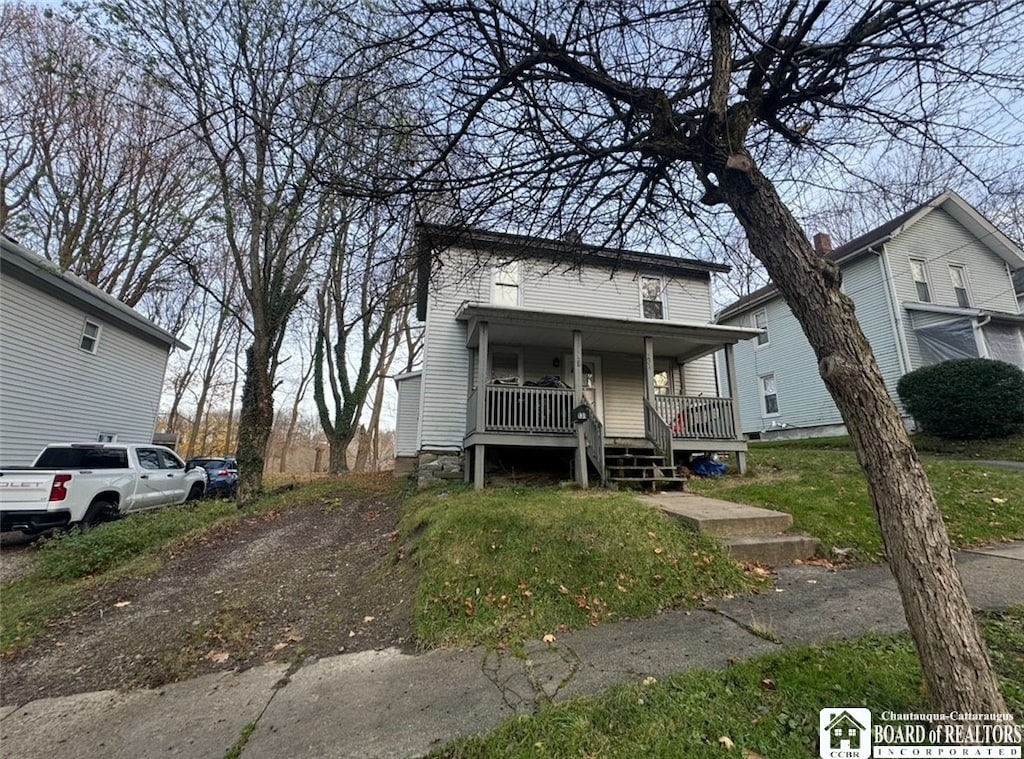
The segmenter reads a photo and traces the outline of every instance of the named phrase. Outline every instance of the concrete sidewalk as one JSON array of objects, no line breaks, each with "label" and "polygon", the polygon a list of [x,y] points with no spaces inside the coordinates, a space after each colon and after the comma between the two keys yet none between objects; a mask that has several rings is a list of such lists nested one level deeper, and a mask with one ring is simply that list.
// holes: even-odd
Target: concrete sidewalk
[{"label": "concrete sidewalk", "polygon": [[[456,737],[488,730],[514,714],[533,712],[540,703],[599,691],[616,684],[702,667],[724,667],[728,660],[753,657],[788,646],[858,636],[870,631],[895,632],[906,628],[892,576],[885,566],[832,572],[808,565],[780,569],[774,593],[717,601],[712,610],[664,612],[651,619],[612,624],[568,634],[551,646],[538,642],[528,647],[525,659],[507,652],[476,649],[407,655],[392,649],[330,657],[288,672],[286,665],[269,665],[237,674],[212,675],[154,690],[121,693],[106,691],[37,701],[0,711],[0,756],[24,759],[186,757],[221,758],[251,728],[241,759],[324,757],[415,757]],[[1024,605],[1024,541],[990,549],[959,553],[958,562],[971,602],[980,609]],[[770,629],[778,644],[752,633]]]}]

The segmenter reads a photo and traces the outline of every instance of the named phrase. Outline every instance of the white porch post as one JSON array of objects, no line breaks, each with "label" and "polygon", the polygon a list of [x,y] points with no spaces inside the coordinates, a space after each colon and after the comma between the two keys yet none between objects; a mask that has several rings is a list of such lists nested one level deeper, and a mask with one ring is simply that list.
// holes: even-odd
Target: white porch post
[{"label": "white porch post", "polygon": [[653,338],[648,336],[643,337],[644,359],[644,396],[653,406],[656,393],[654,383],[654,359]]},{"label": "white porch post", "polygon": [[[580,330],[573,330],[573,373],[574,395],[574,407],[578,406],[583,402],[582,334]],[[577,445],[576,467],[578,484],[583,488],[588,488],[588,477],[585,432],[583,424],[574,423],[576,427]]]},{"label": "white porch post", "polygon": [[[488,321],[481,321],[478,327],[477,371],[476,424],[477,432],[482,433],[486,431],[487,394],[487,376],[489,341]],[[474,483],[474,489],[481,490],[484,486],[485,445],[479,444],[473,447]]]},{"label": "white porch post", "polygon": [[[734,344],[725,344],[724,350],[727,369],[728,390],[731,402],[732,415],[735,439],[739,440],[742,436],[738,386],[734,354]],[[737,458],[738,467],[740,474],[746,474],[746,451],[737,451]]]}]

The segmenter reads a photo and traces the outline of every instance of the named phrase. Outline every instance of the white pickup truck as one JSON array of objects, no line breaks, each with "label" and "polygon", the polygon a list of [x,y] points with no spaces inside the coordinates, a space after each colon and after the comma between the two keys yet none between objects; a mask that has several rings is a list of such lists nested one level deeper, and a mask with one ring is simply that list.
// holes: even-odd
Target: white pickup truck
[{"label": "white pickup truck", "polygon": [[108,443],[66,443],[46,446],[29,469],[0,469],[0,531],[18,530],[30,533],[77,524],[91,525],[112,517],[184,502],[203,497],[207,476],[202,468],[187,470],[184,462],[171,450],[162,446]]}]

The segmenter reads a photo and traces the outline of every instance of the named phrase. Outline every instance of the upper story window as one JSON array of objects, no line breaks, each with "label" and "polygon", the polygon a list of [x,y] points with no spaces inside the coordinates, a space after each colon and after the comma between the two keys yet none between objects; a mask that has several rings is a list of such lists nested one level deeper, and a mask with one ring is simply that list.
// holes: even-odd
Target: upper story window
[{"label": "upper story window", "polygon": [[756,336],[756,344],[759,346],[767,345],[769,342],[769,336],[767,320],[767,313],[766,309],[760,309],[753,314],[753,326],[763,331]]},{"label": "upper story window", "polygon": [[966,269],[963,265],[954,265],[950,264],[949,269],[952,285],[958,306],[968,309],[971,305],[971,300],[968,285],[968,281]]},{"label": "upper story window", "polygon": [[496,266],[494,270],[492,292],[492,303],[496,305],[516,306],[520,305],[521,265],[519,261],[511,261]]},{"label": "upper story window", "polygon": [[926,264],[924,260],[911,258],[910,263],[911,271],[917,292],[917,297],[919,302],[928,303],[932,301],[928,280]]},{"label": "upper story window", "polygon": [[661,277],[654,277],[642,276],[640,280],[641,302],[641,313],[644,318],[653,319],[665,319],[664,288]]},{"label": "upper story window", "polygon": [[100,325],[86,318],[84,325],[80,341],[80,348],[90,353],[95,353],[98,344],[100,333]]}]

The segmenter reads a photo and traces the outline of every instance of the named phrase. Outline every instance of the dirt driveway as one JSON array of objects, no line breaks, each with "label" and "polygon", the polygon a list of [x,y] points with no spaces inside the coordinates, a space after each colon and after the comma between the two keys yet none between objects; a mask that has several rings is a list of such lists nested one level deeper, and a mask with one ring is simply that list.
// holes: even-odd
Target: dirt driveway
[{"label": "dirt driveway", "polygon": [[[406,566],[393,559],[400,500],[396,495],[351,494],[327,503],[310,503],[273,514],[247,518],[186,545],[166,557],[161,571],[144,577],[119,580],[83,594],[75,612],[51,623],[45,633],[31,646],[2,660],[2,703],[9,706],[37,698],[110,688],[152,687],[214,671],[242,669],[273,660],[299,664],[312,658],[388,646],[411,647],[412,577]],[[5,553],[33,551],[21,546]]]}]

